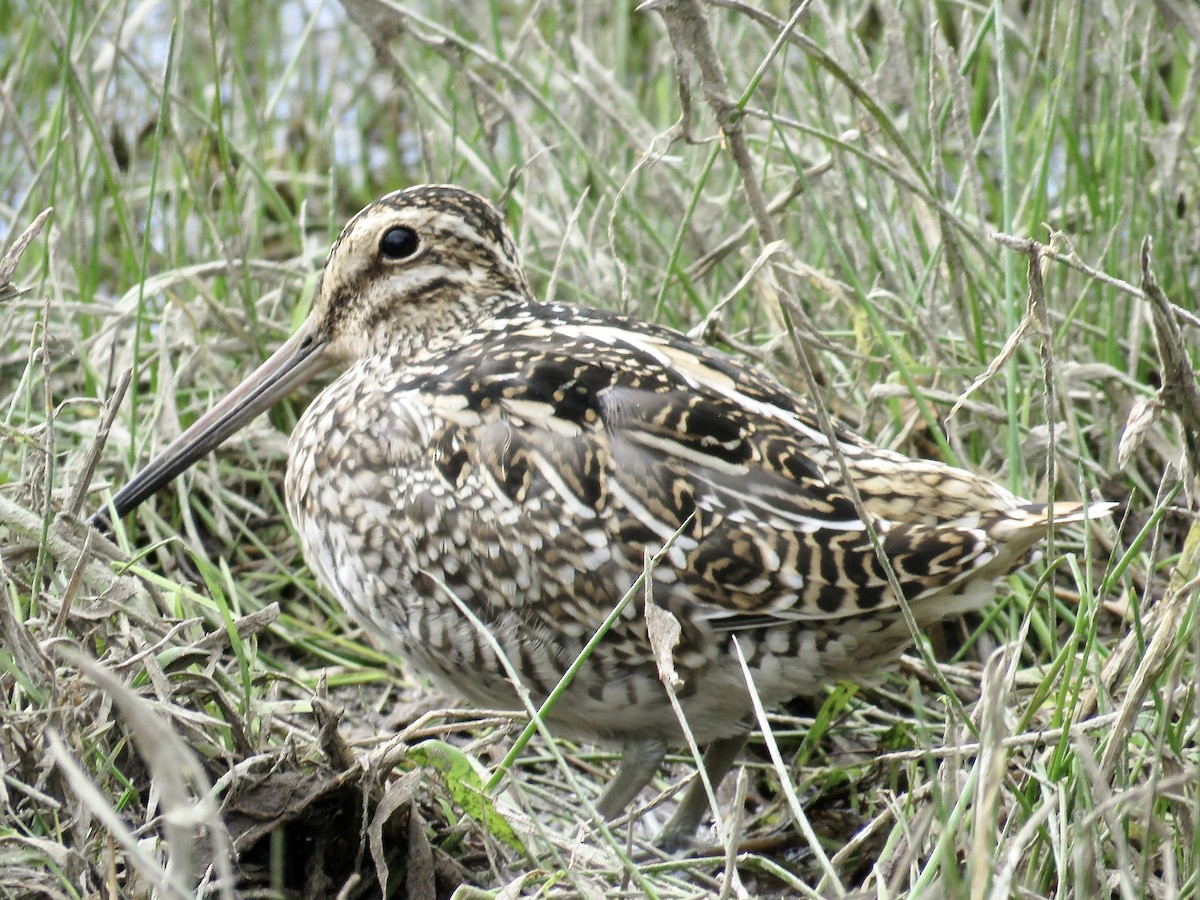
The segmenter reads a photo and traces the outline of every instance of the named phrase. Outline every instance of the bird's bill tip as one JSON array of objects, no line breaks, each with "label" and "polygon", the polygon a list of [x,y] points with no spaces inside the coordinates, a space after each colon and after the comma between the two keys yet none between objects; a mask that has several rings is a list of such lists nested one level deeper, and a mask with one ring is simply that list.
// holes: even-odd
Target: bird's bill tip
[{"label": "bird's bill tip", "polygon": [[88,522],[103,531],[110,530],[112,518],[121,518],[251,421],[301,385],[331,365],[326,342],[319,336],[310,319],[251,374],[176,438],[116,493],[106,505],[91,516]]}]

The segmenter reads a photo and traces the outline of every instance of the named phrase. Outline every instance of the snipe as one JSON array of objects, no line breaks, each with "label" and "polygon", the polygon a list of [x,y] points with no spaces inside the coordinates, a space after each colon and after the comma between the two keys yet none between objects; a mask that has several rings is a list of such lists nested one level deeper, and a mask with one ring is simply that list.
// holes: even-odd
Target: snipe
[{"label": "snipe", "polygon": [[[644,557],[681,532],[653,573],[653,599],[680,621],[683,635],[674,655],[683,709],[715,781],[732,765],[748,731],[749,692],[731,647],[735,635],[747,658],[756,690],[767,705],[814,692],[833,680],[862,678],[894,661],[912,639],[866,529],[847,495],[839,455],[856,486],[918,625],[984,606],[994,595],[994,580],[1018,567],[1047,528],[1048,510],[968,471],[879,449],[843,428],[831,447],[806,403],[769,376],[669,329],[592,309],[534,300],[510,232],[489,202],[455,186],[421,186],[386,195],[351,219],[331,249],[311,314],[291,339],[118,492],[96,521],[128,511],[304,381],[333,365],[346,369],[308,408],[291,436],[286,502],[309,564],[323,585],[383,644],[473,704],[513,707],[517,697],[499,661],[450,595],[481,618],[535,697],[547,694],[642,570]],[[622,765],[598,804],[603,815],[614,817],[637,795],[681,734],[651,653],[640,597],[599,644],[550,718],[559,734],[623,746]],[[675,845],[690,837],[708,805],[695,783],[659,839]],[[1107,504],[1058,503],[1052,518],[1066,523],[1106,512]]]}]

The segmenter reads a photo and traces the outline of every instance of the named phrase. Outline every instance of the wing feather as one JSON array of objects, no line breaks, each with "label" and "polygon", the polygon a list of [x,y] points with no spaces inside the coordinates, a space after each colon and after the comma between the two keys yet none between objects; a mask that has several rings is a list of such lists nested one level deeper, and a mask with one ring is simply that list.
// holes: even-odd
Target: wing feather
[{"label": "wing feather", "polygon": [[[829,445],[804,403],[767,378],[671,332],[650,329],[635,333],[603,319],[596,323],[576,318],[570,324],[495,335],[486,348],[464,346],[473,359],[416,377],[431,406],[438,409],[438,397],[455,397],[444,427],[472,432],[458,441],[507,501],[523,507],[530,518],[557,516],[552,532],[568,544],[586,532],[593,545],[601,533],[628,574],[640,571],[645,550],[653,552],[690,520],[669,556],[671,582],[688,590],[697,616],[726,624],[848,616],[895,605],[885,574],[835,470]],[[912,509],[915,521],[874,520],[907,599],[933,594],[987,564],[994,553],[986,524],[939,523],[927,504],[886,496],[889,458],[868,456],[865,443],[843,428],[836,435],[871,513]],[[929,462],[929,478],[950,468]]]}]

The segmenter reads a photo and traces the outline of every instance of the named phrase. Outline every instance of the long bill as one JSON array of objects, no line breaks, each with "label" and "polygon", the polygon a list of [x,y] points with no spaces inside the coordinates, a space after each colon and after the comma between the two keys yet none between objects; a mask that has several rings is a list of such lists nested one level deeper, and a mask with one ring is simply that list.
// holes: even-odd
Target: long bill
[{"label": "long bill", "polygon": [[326,342],[315,335],[311,318],[250,375],[166,447],[115,494],[108,505],[92,515],[88,523],[103,530],[110,528],[110,516],[123,517],[209,452],[217,447],[259,414],[266,411],[295,389],[331,365]]}]

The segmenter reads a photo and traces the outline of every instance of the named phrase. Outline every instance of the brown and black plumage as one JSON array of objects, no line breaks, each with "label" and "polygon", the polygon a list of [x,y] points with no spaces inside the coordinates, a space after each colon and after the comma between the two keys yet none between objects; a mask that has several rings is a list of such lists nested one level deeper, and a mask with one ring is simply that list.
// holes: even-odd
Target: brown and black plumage
[{"label": "brown and black plumage", "polygon": [[[677,617],[683,634],[674,654],[683,710],[718,779],[734,760],[748,726],[749,694],[730,639],[738,637],[759,694],[767,705],[814,692],[841,678],[861,678],[890,664],[911,641],[910,631],[844,481],[844,470],[853,481],[919,626],[983,606],[994,596],[994,580],[1018,567],[1046,530],[1049,512],[968,471],[883,450],[842,428],[831,447],[807,404],[769,376],[671,330],[605,312],[533,299],[510,231],[487,200],[452,186],[423,186],[389,194],[354,217],[333,245],[310,317],[277,353],[131,481],[111,502],[119,516],[309,377],[332,365],[345,371],[312,402],[292,435],[286,485],[288,509],[318,580],[384,645],[474,704],[514,707],[517,697],[496,654],[453,598],[482,620],[535,698],[547,694],[642,571],[646,554],[671,545],[651,576],[654,601]],[[561,734],[623,746],[623,763],[599,806],[613,817],[640,791],[681,733],[653,659],[640,595],[591,654],[549,719]],[[692,833],[706,805],[695,789],[668,827],[663,840],[675,844]],[[1052,513],[1059,523],[1104,513],[1106,505],[1056,504]]]}]

